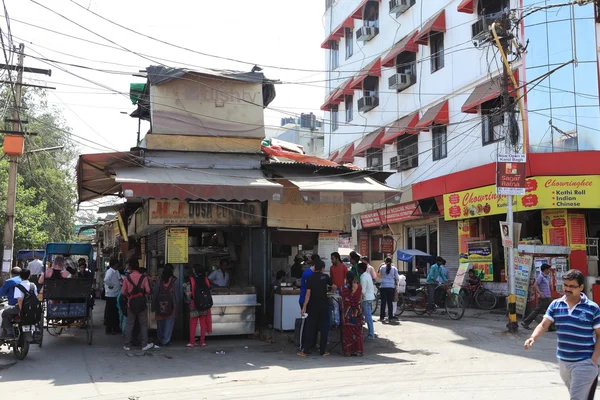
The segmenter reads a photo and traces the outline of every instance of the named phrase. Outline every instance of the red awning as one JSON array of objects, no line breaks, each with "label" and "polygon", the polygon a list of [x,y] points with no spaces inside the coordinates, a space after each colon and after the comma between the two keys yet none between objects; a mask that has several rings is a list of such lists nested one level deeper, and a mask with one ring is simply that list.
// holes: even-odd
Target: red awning
[{"label": "red awning", "polygon": [[357,7],[351,15],[352,18],[357,19],[363,19],[363,12],[364,8],[368,2],[369,1],[374,1],[381,2],[381,0],[362,0],[358,7]]},{"label": "red awning", "polygon": [[469,13],[474,13],[475,9],[475,1],[477,0],[464,0],[458,5],[457,10],[458,12]]},{"label": "red awning", "polygon": [[362,89],[362,84],[365,79],[369,76],[374,76],[381,77],[381,58],[377,58],[370,63],[358,73],[350,84],[349,89]]},{"label": "red awning", "polygon": [[420,132],[414,129],[419,121],[419,112],[414,112],[394,122],[386,131],[380,142],[383,144],[392,144],[394,139],[404,134],[416,134]]},{"label": "red awning", "polygon": [[417,129],[422,130],[428,130],[431,125],[436,124],[445,125],[449,124],[449,106],[447,100],[430,108],[423,116],[416,126]]},{"label": "red awning", "polygon": [[380,128],[375,131],[364,137],[360,143],[355,149],[353,153],[354,156],[364,157],[367,150],[373,148],[380,149],[384,149],[384,144],[380,142],[381,139],[385,133],[385,128]]},{"label": "red awning", "polygon": [[335,160],[339,153],[339,151],[336,151],[332,154],[331,154],[329,158],[327,159],[331,161]]},{"label": "red awning", "polygon": [[330,111],[332,105],[336,105],[341,103],[344,100],[343,95],[353,95],[354,93],[353,89],[350,88],[350,84],[354,78],[350,78],[345,81],[339,87],[332,91],[323,104],[320,109],[323,111]]},{"label": "red awning", "polygon": [[397,56],[401,53],[406,52],[418,52],[418,45],[414,41],[418,35],[418,31],[410,34],[405,37],[393,46],[389,53],[383,58],[382,63],[382,67],[391,67],[395,65],[395,61]]},{"label": "red awning", "polygon": [[445,10],[443,10],[427,22],[426,22],[423,28],[415,39],[416,44],[429,45],[429,34],[432,32],[446,32]]},{"label": "red awning", "polygon": [[354,28],[354,21],[352,17],[349,17],[345,20],[331,32],[324,42],[321,44],[321,48],[326,49],[330,49],[330,41],[338,41],[344,37],[345,33],[345,28]]},{"label": "red awning", "polygon": [[333,161],[339,164],[350,163],[354,161],[353,151],[354,153],[354,143],[349,143],[351,144],[346,145],[338,154],[336,158],[331,161]]},{"label": "red awning", "polygon": [[[465,113],[477,113],[480,105],[486,102],[499,97],[502,92],[502,76],[498,76],[477,86],[461,108],[461,111]],[[516,93],[513,88],[512,81],[509,80],[509,88],[511,96],[515,97]],[[514,75],[518,83],[518,70],[514,70]]]}]

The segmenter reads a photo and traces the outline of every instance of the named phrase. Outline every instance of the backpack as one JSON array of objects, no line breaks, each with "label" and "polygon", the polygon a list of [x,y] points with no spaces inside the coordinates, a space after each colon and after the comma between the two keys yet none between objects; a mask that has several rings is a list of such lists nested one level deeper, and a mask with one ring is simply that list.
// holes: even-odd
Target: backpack
[{"label": "backpack", "polygon": [[159,291],[156,300],[156,305],[157,307],[156,312],[157,316],[166,317],[170,317],[172,314],[175,308],[173,296],[173,284],[174,280],[170,279],[169,283],[166,285],[161,280],[159,283]]},{"label": "backpack", "polygon": [[128,300],[128,306],[132,311],[133,313],[138,314],[144,312],[146,309],[146,299],[141,286],[145,278],[143,274],[137,284],[138,285],[134,284],[129,274],[127,278],[133,287],[133,288],[129,295]]},{"label": "backpack", "polygon": [[17,289],[18,287],[24,295],[22,306],[20,312],[22,325],[32,325],[36,324],[41,320],[42,316],[42,305],[41,303],[35,294],[34,287],[32,283],[30,283],[30,290],[25,289],[21,284],[17,285]]},{"label": "backpack", "polygon": [[200,311],[204,311],[212,308],[213,304],[213,300],[211,294],[210,289],[206,283],[202,285],[199,284],[200,279],[206,279],[203,275],[197,279],[195,277],[195,286],[194,290],[193,297],[194,304],[196,309]]}]

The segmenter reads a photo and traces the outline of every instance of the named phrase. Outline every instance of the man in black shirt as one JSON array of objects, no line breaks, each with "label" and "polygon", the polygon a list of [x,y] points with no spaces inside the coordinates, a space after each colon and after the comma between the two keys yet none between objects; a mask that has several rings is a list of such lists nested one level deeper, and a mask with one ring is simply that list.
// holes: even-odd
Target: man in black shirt
[{"label": "man in black shirt", "polygon": [[321,356],[325,356],[329,355],[326,350],[328,340],[329,324],[329,307],[327,294],[329,285],[334,291],[338,288],[333,284],[329,275],[323,273],[324,265],[322,261],[314,264],[315,271],[306,281],[306,295],[302,311],[303,316],[307,314],[307,338],[311,338],[307,342],[309,346],[300,350],[298,356],[307,356],[312,346],[316,345],[317,332],[320,332],[320,352]]}]

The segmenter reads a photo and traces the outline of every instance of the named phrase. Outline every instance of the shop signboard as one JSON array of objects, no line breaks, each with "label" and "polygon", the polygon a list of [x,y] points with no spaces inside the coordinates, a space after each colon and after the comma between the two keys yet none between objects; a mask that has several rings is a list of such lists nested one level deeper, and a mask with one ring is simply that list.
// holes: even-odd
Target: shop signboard
[{"label": "shop signboard", "polygon": [[576,251],[580,250],[584,251],[587,250],[586,243],[586,236],[585,215],[577,213],[568,213],[569,241],[569,245],[572,250]]},{"label": "shop signboard", "polygon": [[532,256],[516,254],[514,258],[515,281],[516,295],[516,302],[517,314],[523,315],[525,312],[528,299],[528,293],[530,281],[530,277],[533,260]]},{"label": "shop signboard", "polygon": [[526,191],[526,154],[498,154],[497,170],[496,193],[500,195],[525,195]]},{"label": "shop signboard", "polygon": [[[585,176],[544,176],[528,178],[526,182],[526,194],[521,197],[513,197],[513,212],[541,209],[589,209],[600,208],[600,175],[587,175]],[[496,193],[496,185],[483,187],[444,195],[444,220],[457,220],[492,215],[505,214],[507,206],[507,197]]]},{"label": "shop signboard", "polygon": [[400,222],[409,220],[420,219],[419,215],[414,215],[418,205],[416,201],[384,208],[378,210],[380,220],[382,224],[388,224]]},{"label": "shop signboard", "polygon": [[363,255],[368,256],[369,252],[369,237],[367,232],[359,232],[358,235],[358,242],[359,254]]},{"label": "shop signboard", "polygon": [[171,225],[184,226],[195,225],[260,226],[262,223],[262,208],[260,202],[232,203],[199,202],[178,200],[159,200],[151,199],[148,203],[148,221],[149,225]]},{"label": "shop signboard", "polygon": [[513,227],[507,222],[502,222],[501,220],[500,224],[502,243],[503,247],[510,248],[512,248],[514,244],[513,241]]},{"label": "shop signboard", "polygon": [[382,224],[379,212],[375,210],[373,211],[367,212],[360,214],[361,224],[363,228],[367,228],[380,227]]},{"label": "shop signboard", "polygon": [[394,239],[391,237],[384,237],[382,238],[381,247],[381,251],[384,255],[393,255],[394,251]]},{"label": "shop signboard", "polygon": [[189,248],[188,241],[188,227],[174,227],[167,230],[166,241],[166,245],[167,263],[176,264],[184,264],[188,263],[188,252]]},{"label": "shop signboard", "polygon": [[[567,246],[569,245],[567,220],[568,222],[568,214],[566,209],[561,209],[557,210],[542,210],[542,225],[543,243],[546,244],[560,246]],[[584,242],[585,244],[585,237]]]}]

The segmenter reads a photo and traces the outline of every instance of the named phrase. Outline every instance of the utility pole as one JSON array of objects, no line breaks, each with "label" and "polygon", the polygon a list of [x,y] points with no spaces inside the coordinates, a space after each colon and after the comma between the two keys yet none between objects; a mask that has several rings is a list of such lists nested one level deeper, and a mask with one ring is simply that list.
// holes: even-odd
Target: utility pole
[{"label": "utility pole", "polygon": [[[515,129],[514,118],[514,109],[510,98],[509,89],[509,81],[513,78],[511,69],[506,55],[511,53],[511,42],[510,33],[511,23],[508,10],[502,16],[500,23],[494,23],[492,27],[492,33],[503,59],[502,94],[501,111],[504,115],[505,150],[507,155],[515,154],[518,147],[518,137],[513,130]],[[510,247],[506,247],[506,264],[508,283],[508,314],[509,320],[507,325],[509,332],[514,333],[518,332],[518,327],[516,309],[516,290],[514,260],[514,244]],[[513,194],[507,194],[507,214],[506,221],[512,232],[514,225]],[[500,195],[500,189],[497,190]]]},{"label": "utility pole", "polygon": [[[23,140],[26,133],[23,128],[24,122],[21,117],[22,88],[23,84],[23,71],[51,75],[51,70],[29,69],[24,67],[24,44],[20,43],[18,53],[18,62],[17,66],[5,65],[6,70],[17,70],[17,78],[14,84],[14,105],[11,119],[12,125],[12,131],[4,131],[5,137],[4,152],[9,156],[9,169],[7,199],[6,216],[3,242],[4,246],[2,268],[3,278],[9,272],[12,266],[13,258],[15,209],[16,203],[17,173],[19,155],[23,153]],[[17,139],[13,142],[20,143],[20,151],[12,151],[7,150],[8,144],[12,139]]]}]

